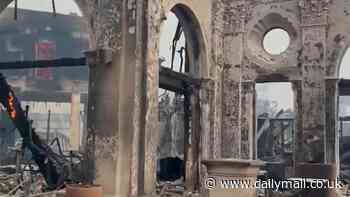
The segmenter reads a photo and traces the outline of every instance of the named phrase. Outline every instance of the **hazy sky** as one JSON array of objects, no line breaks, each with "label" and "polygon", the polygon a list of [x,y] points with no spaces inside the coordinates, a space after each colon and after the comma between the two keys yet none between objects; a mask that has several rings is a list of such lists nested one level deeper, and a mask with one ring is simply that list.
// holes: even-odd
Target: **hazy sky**
[{"label": "hazy sky", "polygon": [[[291,85],[287,83],[267,83],[265,84],[257,84],[256,88],[257,90],[258,98],[277,101],[280,108],[288,109],[293,107],[293,95],[291,91]],[[164,57],[166,59],[162,66],[170,66],[171,58],[171,44],[176,28],[178,21],[175,15],[170,12],[161,29],[160,48],[160,57]],[[286,49],[290,41],[287,33],[280,30],[277,30],[268,35],[263,42],[264,47],[270,52],[274,54],[278,54]],[[51,0],[18,0],[18,4],[19,8],[52,12],[52,7]],[[73,0],[56,0],[56,9],[57,13],[67,14],[74,13],[81,15],[81,13],[78,7]],[[345,55],[341,64],[341,68],[340,77],[350,79],[350,66],[346,65],[350,62],[350,50]],[[178,46],[184,46],[185,40],[184,35],[180,40]],[[179,64],[179,58],[175,58],[175,66]],[[14,6],[13,2],[10,6]]]},{"label": "hazy sky", "polygon": [[[176,30],[178,22],[178,20],[176,16],[171,12],[167,14],[167,20],[164,21],[161,27],[160,45],[159,50],[159,56],[163,58],[165,58],[165,62],[162,65],[166,67],[170,67],[171,63],[171,59],[172,41],[174,37]],[[185,46],[185,38],[183,33],[177,44],[177,50],[181,49],[180,48]],[[180,57],[178,53],[176,53],[176,55],[174,59],[174,67],[177,71],[179,69],[180,61]]]},{"label": "hazy sky", "polygon": [[[18,0],[18,7],[20,8],[34,10],[41,11],[45,11],[52,12],[52,1],[50,0]],[[73,0],[55,0],[56,12],[59,13],[64,14],[77,13],[78,15],[82,15],[78,7]],[[14,6],[14,2],[13,2],[9,5],[12,7]]]},{"label": "hazy sky", "polygon": [[[279,108],[288,109],[293,109],[293,94],[291,90],[291,84],[287,83],[267,83],[265,84],[258,84],[256,85],[258,99],[262,99],[266,100],[277,101]],[[167,16],[167,20],[163,22],[161,29],[160,46],[159,53],[160,57],[164,57],[165,59],[163,66],[169,67],[171,60],[171,52],[172,40],[174,36],[178,22],[177,18],[171,11]],[[277,54],[283,52],[288,47],[289,41],[288,33],[286,36],[286,32],[280,31],[276,31],[269,35],[268,35],[264,41],[264,46],[269,47],[271,52]],[[184,46],[185,42],[184,36],[183,35],[179,41],[178,45]],[[178,68],[179,62],[179,58],[175,58],[175,69]],[[278,39],[279,43],[273,43]]]},{"label": "hazy sky", "polygon": [[[261,84],[256,84],[257,98],[261,99],[273,101],[277,101],[279,109],[293,109],[293,95],[292,88],[290,83],[265,83]],[[290,43],[290,38],[288,34],[285,30],[281,29],[274,29],[267,33],[264,38],[263,42],[263,46],[265,50],[269,53],[276,55],[280,54],[285,51],[288,47]]]},{"label": "hazy sky", "polygon": [[[273,29],[266,34],[263,41],[263,46],[266,51],[271,54],[277,55],[280,54],[286,50],[287,50],[288,47],[290,43],[290,38],[288,34],[285,30],[281,29]],[[278,44],[275,42],[278,41]]]},{"label": "hazy sky", "polygon": [[294,103],[292,88],[290,83],[259,83],[261,84],[256,84],[257,98],[258,99],[260,99],[272,101],[276,101],[278,104],[278,108],[286,110],[289,109],[293,110],[293,101]]},{"label": "hazy sky", "polygon": [[349,66],[350,58],[350,50],[347,50],[342,60],[340,68],[340,77],[343,78],[350,79],[350,64]]}]

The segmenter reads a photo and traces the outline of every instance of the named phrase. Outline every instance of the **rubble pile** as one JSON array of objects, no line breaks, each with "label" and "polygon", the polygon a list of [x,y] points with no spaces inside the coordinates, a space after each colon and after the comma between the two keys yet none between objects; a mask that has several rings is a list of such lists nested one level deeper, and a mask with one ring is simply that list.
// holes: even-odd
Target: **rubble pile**
[{"label": "rubble pile", "polygon": [[27,196],[34,197],[41,197],[39,196],[48,197],[53,197],[64,196],[61,191],[56,190],[49,192],[44,192],[47,185],[44,179],[41,175],[36,173],[32,173],[31,171],[25,170],[21,173],[16,173],[16,166],[0,166],[0,197],[29,197]]},{"label": "rubble pile", "polygon": [[14,175],[0,174],[0,195],[9,193],[11,191],[18,185],[17,179],[18,181],[18,177],[15,173]]},{"label": "rubble pile", "polygon": [[339,188],[337,191],[337,195],[341,197],[345,197],[350,196],[350,185],[343,185],[343,187]]}]

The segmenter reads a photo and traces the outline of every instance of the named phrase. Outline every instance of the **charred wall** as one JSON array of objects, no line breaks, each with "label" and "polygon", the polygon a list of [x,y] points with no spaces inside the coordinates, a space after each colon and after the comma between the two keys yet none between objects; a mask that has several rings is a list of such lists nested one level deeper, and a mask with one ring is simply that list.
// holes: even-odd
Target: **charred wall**
[{"label": "charred wall", "polygon": [[[113,163],[107,169],[111,169],[115,172],[113,180],[109,187],[111,193],[117,193],[122,196],[136,196],[141,193],[150,194],[155,191],[156,149],[159,143],[158,100],[159,65],[158,54],[160,27],[167,12],[180,3],[191,16],[185,20],[196,21],[198,28],[192,30],[195,36],[199,36],[201,55],[196,60],[199,66],[197,78],[201,80],[200,97],[200,149],[202,154],[198,154],[200,158],[231,158],[254,159],[256,155],[255,132],[255,83],[261,81],[279,82],[284,81],[292,82],[295,90],[297,119],[296,124],[296,135],[295,160],[302,162],[334,163],[336,141],[335,112],[332,107],[335,100],[334,81],[325,79],[338,77],[338,67],[340,59],[350,43],[349,27],[350,19],[350,4],[345,0],[320,0],[316,1],[300,0],[203,0],[199,1],[183,0],[144,1],[132,0],[118,1],[106,0],[101,1],[77,0],[90,29],[90,49],[108,49],[112,51],[112,58],[107,61],[95,61],[103,56],[93,55],[92,68],[98,68],[90,80],[90,88],[103,88],[98,92],[98,96],[90,106],[90,113],[101,113],[101,117],[95,117],[93,126],[104,125],[99,128],[91,128],[99,131],[99,142],[107,142],[102,150],[112,150],[113,154],[109,154],[101,161]],[[261,47],[261,39],[266,32],[277,27],[283,28],[289,33],[291,40],[289,48],[279,56],[269,54]],[[0,9],[4,8],[10,1],[1,1]],[[123,187],[120,182],[127,183],[128,187]],[[111,107],[103,107],[107,102]]]}]

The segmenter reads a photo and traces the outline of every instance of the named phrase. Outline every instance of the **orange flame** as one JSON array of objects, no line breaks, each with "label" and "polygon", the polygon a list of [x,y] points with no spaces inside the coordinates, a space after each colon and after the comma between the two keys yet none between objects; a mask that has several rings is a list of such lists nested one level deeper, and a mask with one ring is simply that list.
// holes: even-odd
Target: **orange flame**
[{"label": "orange flame", "polygon": [[8,97],[8,104],[9,108],[8,111],[10,115],[11,118],[14,119],[16,118],[16,111],[14,105],[14,97],[10,94]]}]

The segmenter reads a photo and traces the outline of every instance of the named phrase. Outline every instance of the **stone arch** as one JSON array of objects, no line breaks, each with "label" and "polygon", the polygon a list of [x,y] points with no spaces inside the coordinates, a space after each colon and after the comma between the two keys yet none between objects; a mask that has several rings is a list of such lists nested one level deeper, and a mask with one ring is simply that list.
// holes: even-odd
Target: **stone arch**
[{"label": "stone arch", "polygon": [[328,24],[330,25],[328,31],[328,35],[326,39],[327,47],[327,52],[326,67],[327,65],[326,74],[327,76],[333,78],[338,78],[340,75],[340,67],[344,56],[346,52],[350,46],[350,29],[348,25],[350,22],[350,16],[347,14],[343,14],[348,12],[350,4],[348,4],[346,0],[338,0],[340,1],[333,2],[329,4]]},{"label": "stone arch", "polygon": [[[176,16],[183,27],[184,32],[189,49],[188,52],[190,64],[193,68],[190,68],[190,74],[196,78],[200,78],[208,76],[207,59],[207,44],[205,41],[203,33],[202,28],[197,18],[197,17],[193,11],[189,6],[182,3],[171,4],[171,7],[164,9],[164,15],[169,12],[173,12]],[[163,25],[162,21],[159,26]]]},{"label": "stone arch", "polygon": [[[160,13],[154,18],[152,18],[152,23],[148,24],[153,28],[150,35],[149,33],[149,47],[154,46],[157,48],[150,48],[151,53],[149,53],[147,58],[152,61],[152,75],[157,76],[159,71],[158,65],[158,60],[154,60],[159,56],[160,30],[166,15],[169,12],[173,12],[178,19],[183,28],[183,32],[186,38],[186,43],[188,47],[187,53],[189,57],[189,63],[190,67],[188,75],[192,78],[199,79],[205,78],[209,75],[207,65],[207,47],[201,25],[196,15],[191,7],[183,3],[169,2],[169,4],[158,4],[158,8],[162,8]],[[148,133],[146,132],[145,159],[144,168],[145,166],[144,179],[144,193],[149,194],[154,191],[156,183],[155,172],[155,161],[156,157],[155,154],[156,150],[159,145],[158,138],[154,133]],[[193,100],[196,100],[195,111],[196,117],[193,117],[192,122],[197,122],[194,124],[199,125],[200,123],[199,90],[196,90],[192,97],[197,97]],[[152,88],[158,87],[159,80],[152,80],[147,91],[150,98],[152,93],[152,98],[158,98],[158,94],[155,94],[156,91]],[[191,179],[198,183],[189,183],[192,184],[188,188],[193,190],[195,184],[199,185],[199,181],[198,178],[194,178],[194,176],[198,176],[198,170]],[[194,165],[198,166],[200,162],[198,162],[199,156]],[[158,106],[152,106],[154,111],[160,107]],[[200,128],[198,128],[199,131],[195,133],[201,133]],[[152,83],[155,87],[150,87]],[[199,141],[196,146],[200,146]],[[158,122],[158,119],[154,120]]]},{"label": "stone arch", "polygon": [[341,78],[342,73],[340,72],[344,69],[343,66],[345,65],[342,65],[344,61],[345,55],[348,53],[350,53],[350,45],[347,45],[347,47],[341,48],[340,49],[341,52],[340,52],[338,60],[336,62],[337,67],[336,68],[336,74],[337,78]]},{"label": "stone arch", "polygon": [[[344,67],[350,65],[342,65],[344,61],[345,55],[350,52],[350,34],[343,30],[341,31],[330,32],[331,36],[328,38],[327,42],[329,50],[327,51],[326,70],[326,87],[325,91],[326,97],[326,110],[332,112],[326,119],[326,124],[334,125],[335,129],[331,130],[330,135],[326,137],[332,139],[333,137],[334,142],[329,145],[331,151],[329,151],[328,155],[336,155],[325,157],[329,162],[333,162],[339,171],[341,165],[344,160],[342,160],[342,145],[341,140],[342,136],[341,131],[341,120],[341,109],[345,106],[342,104],[342,100],[347,100],[348,99],[346,94],[343,94],[343,89],[347,86],[339,79],[343,78],[341,72]],[[346,23],[342,23],[341,25],[348,24]],[[332,102],[331,105],[327,103]]]},{"label": "stone arch", "polygon": [[326,74],[331,77],[334,77],[339,78],[341,73],[341,65],[343,61],[345,55],[350,49],[350,40],[349,36],[338,34],[334,37],[333,42],[333,46],[331,46],[331,51],[333,51],[329,54],[328,61],[329,61],[327,66],[328,66]]}]

